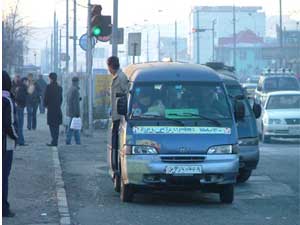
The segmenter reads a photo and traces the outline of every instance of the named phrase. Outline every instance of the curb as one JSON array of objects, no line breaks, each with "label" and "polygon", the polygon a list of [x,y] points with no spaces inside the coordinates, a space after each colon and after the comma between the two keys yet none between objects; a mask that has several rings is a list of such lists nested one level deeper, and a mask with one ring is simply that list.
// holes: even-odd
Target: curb
[{"label": "curb", "polygon": [[52,147],[53,153],[53,159],[55,176],[56,194],[60,219],[60,225],[71,225],[71,221],[69,211],[66,195],[66,192],[64,186],[64,182],[62,178],[62,172],[59,158],[58,154],[58,150],[57,147]]}]

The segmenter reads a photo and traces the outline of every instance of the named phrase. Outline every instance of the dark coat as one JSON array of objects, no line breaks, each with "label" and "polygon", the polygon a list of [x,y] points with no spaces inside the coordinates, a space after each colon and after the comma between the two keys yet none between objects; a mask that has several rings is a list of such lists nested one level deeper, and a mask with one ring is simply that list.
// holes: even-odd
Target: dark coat
[{"label": "dark coat", "polygon": [[27,89],[26,85],[21,83],[21,84],[18,85],[16,89],[15,102],[18,107],[22,107],[23,109],[26,105],[27,95]]},{"label": "dark coat", "polygon": [[56,83],[58,82],[53,82],[48,85],[47,85],[44,98],[44,104],[47,109],[47,124],[52,126],[56,126],[62,124],[62,113],[61,109],[62,99],[62,88]]},{"label": "dark coat", "polygon": [[40,80],[39,78],[36,82],[36,83],[39,88],[41,95],[42,96],[44,96],[47,85],[47,83],[42,77]]},{"label": "dark coat", "polygon": [[3,156],[6,152],[7,148],[7,138],[9,138],[16,141],[18,137],[17,134],[17,128],[16,117],[13,100],[9,97],[2,97],[2,144],[2,154]]},{"label": "dark coat", "polygon": [[80,102],[79,89],[78,85],[74,84],[73,84],[71,88],[69,90],[67,94],[67,116],[71,118],[76,117],[80,117]]},{"label": "dark coat", "polygon": [[26,106],[31,107],[38,106],[39,102],[40,104],[40,100],[41,92],[39,86],[38,86],[35,81],[34,84],[34,90],[32,94],[27,93]]}]

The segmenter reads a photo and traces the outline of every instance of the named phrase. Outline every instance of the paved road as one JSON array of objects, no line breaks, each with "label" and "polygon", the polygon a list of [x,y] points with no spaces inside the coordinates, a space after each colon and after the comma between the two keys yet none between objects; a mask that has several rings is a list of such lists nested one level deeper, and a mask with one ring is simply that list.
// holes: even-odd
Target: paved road
[{"label": "paved road", "polygon": [[205,194],[182,192],[170,193],[162,192],[154,194],[137,194],[134,203],[120,203],[119,195],[113,191],[112,182],[107,173],[108,169],[106,163],[106,139],[105,131],[101,130],[94,134],[94,138],[83,139],[83,146],[64,146],[59,149],[64,179],[72,222],[75,225],[97,225],[101,224],[110,225],[157,225],[165,224],[178,225],[201,225],[229,225],[295,225],[300,224],[300,205],[299,195],[300,149],[299,144],[280,142],[273,144],[261,144],[261,159],[258,167],[248,183],[237,185],[235,199],[233,205],[224,205],[219,203],[218,194]]}]

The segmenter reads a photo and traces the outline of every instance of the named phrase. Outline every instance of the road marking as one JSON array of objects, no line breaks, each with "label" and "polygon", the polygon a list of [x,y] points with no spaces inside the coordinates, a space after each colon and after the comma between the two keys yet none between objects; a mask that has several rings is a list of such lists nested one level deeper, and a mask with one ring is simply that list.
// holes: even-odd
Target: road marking
[{"label": "road marking", "polygon": [[296,195],[294,191],[286,184],[279,182],[274,181],[268,176],[251,176],[248,182],[246,183],[237,185],[235,190],[236,198],[237,199],[245,200],[250,199],[264,199],[273,197],[278,196],[294,196]]},{"label": "road marking", "polygon": [[69,225],[71,224],[69,210],[66,196],[66,192],[64,186],[64,182],[62,178],[62,173],[61,166],[59,158],[58,151],[57,147],[52,147],[53,153],[53,159],[55,176],[56,192],[57,201],[59,214],[60,216],[60,225]]}]

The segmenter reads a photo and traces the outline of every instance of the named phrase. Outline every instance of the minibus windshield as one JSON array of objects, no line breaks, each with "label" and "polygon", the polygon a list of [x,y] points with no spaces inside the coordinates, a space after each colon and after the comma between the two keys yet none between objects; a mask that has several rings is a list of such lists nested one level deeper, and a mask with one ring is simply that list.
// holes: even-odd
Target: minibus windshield
[{"label": "minibus windshield", "polygon": [[135,84],[132,91],[132,97],[130,106],[130,116],[132,119],[137,118],[155,118],[180,119],[186,119],[207,120],[217,125],[219,124],[218,119],[228,119],[232,118],[226,94],[222,85],[218,83],[188,82],[171,82],[167,83],[157,83]]}]

